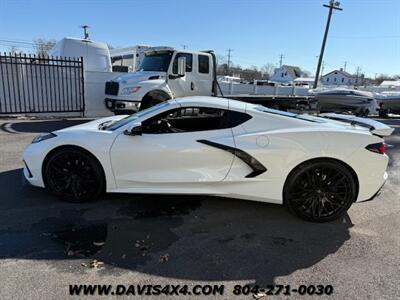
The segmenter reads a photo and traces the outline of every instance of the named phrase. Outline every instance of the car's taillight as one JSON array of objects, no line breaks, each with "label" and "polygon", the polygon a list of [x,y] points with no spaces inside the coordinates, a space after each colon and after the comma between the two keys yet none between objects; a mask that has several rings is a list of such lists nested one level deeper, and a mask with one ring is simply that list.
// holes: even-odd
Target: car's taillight
[{"label": "car's taillight", "polygon": [[381,154],[385,154],[386,146],[385,148],[385,143],[381,142],[383,143],[377,143],[366,146],[366,149],[372,152],[378,153]]}]

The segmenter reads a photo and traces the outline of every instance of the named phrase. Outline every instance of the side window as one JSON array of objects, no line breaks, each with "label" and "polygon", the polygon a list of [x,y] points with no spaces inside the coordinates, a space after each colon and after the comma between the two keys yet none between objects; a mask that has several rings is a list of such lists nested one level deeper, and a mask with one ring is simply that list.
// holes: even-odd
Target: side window
[{"label": "side window", "polygon": [[192,62],[193,58],[192,54],[184,53],[177,53],[174,59],[173,66],[173,70],[171,71],[175,74],[179,73],[178,72],[178,58],[181,57],[186,57],[186,72],[192,72]]},{"label": "side window", "polygon": [[198,72],[201,73],[208,74],[209,72],[209,56],[203,55],[198,55]]},{"label": "side window", "polygon": [[235,127],[244,123],[252,118],[249,114],[235,111],[229,111],[228,116],[228,122],[227,127],[231,128]]},{"label": "side window", "polygon": [[234,127],[239,125],[251,119],[250,115],[244,113],[213,108],[205,107],[186,107],[171,110],[158,115],[142,122],[143,132],[149,134],[177,133],[203,131],[223,129]]},{"label": "side window", "polygon": [[148,134],[173,133],[190,132],[222,129],[228,127],[228,111],[219,109],[204,107],[187,107],[183,108],[180,108],[168,111],[144,121],[142,124],[143,132]]}]

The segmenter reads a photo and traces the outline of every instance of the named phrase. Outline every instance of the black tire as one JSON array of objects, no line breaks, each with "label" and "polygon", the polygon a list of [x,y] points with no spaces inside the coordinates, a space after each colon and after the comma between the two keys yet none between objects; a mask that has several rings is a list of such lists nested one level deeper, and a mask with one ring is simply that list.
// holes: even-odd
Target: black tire
[{"label": "black tire", "polygon": [[87,152],[78,148],[64,148],[53,153],[46,161],[43,174],[46,188],[65,201],[76,203],[87,202],[98,198],[105,190],[105,178],[103,170],[97,159]]},{"label": "black tire", "polygon": [[145,95],[141,101],[141,104],[139,110],[140,111],[156,105],[162,102],[167,101],[172,98],[169,95],[162,91],[154,90],[156,91],[152,91]]},{"label": "black tire", "polygon": [[147,98],[149,99],[142,100],[141,103],[139,110],[140,111],[156,105],[164,101],[161,100],[152,98]]},{"label": "black tire", "polygon": [[283,195],[284,203],[291,212],[303,219],[309,221],[322,223],[331,221],[339,218],[348,210],[353,202],[355,202],[357,195],[357,189],[356,182],[351,172],[345,166],[338,162],[327,160],[313,161],[304,163],[291,172],[285,184]]},{"label": "black tire", "polygon": [[388,109],[385,109],[381,107],[379,110],[379,117],[383,118],[387,118],[388,117],[388,113],[389,113]]}]

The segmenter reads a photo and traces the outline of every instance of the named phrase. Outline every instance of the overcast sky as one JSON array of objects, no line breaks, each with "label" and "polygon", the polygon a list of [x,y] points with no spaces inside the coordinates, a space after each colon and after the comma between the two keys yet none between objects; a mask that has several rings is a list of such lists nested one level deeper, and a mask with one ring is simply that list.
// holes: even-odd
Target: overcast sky
[{"label": "overcast sky", "polygon": [[[233,63],[245,66],[259,66],[269,63],[279,64],[279,54],[285,54],[284,63],[299,66],[304,69],[315,72],[328,10],[321,6],[329,0],[188,0],[180,1],[176,0],[96,1],[34,1],[0,0],[0,51],[9,50],[9,39],[27,43],[16,44],[22,50],[29,51],[33,38],[53,38],[58,40],[66,36],[73,37],[82,37],[81,24],[91,25],[90,36],[93,40],[105,42],[117,47],[123,47],[138,44],[180,46],[185,45],[195,50],[214,49],[219,55],[226,55],[228,48],[233,48]],[[334,13],[325,55],[325,73],[335,68],[343,67],[347,60],[347,71],[353,73],[359,65],[362,71],[371,76],[377,73],[400,74],[400,0],[342,0],[340,6],[345,10]]]}]

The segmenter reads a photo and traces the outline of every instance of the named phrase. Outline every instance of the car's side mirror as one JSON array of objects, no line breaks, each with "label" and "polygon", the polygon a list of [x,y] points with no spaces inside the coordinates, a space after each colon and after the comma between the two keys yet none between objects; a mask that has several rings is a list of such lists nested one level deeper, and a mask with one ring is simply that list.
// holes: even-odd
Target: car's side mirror
[{"label": "car's side mirror", "polygon": [[185,57],[182,56],[178,58],[178,71],[177,71],[179,76],[181,77],[185,76],[186,70],[186,57]]},{"label": "car's side mirror", "polygon": [[135,136],[139,135],[143,135],[141,134],[143,133],[141,124],[136,124],[130,127],[126,130],[124,132],[125,135]]}]

